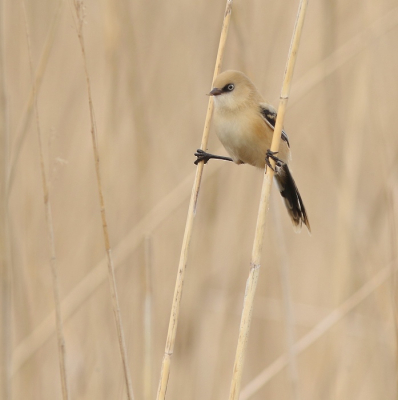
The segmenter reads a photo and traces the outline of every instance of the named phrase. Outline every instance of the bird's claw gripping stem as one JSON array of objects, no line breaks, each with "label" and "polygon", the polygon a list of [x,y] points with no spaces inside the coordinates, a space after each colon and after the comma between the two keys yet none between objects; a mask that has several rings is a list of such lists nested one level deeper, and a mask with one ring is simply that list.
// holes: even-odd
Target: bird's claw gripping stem
[{"label": "bird's claw gripping stem", "polygon": [[[280,168],[284,165],[284,162],[277,157],[276,154],[278,154],[278,152],[272,152],[272,151],[268,149],[266,155],[265,160],[266,166],[271,168],[275,173],[278,173]],[[275,164],[275,170],[272,166],[269,160],[270,159],[274,160]]]}]

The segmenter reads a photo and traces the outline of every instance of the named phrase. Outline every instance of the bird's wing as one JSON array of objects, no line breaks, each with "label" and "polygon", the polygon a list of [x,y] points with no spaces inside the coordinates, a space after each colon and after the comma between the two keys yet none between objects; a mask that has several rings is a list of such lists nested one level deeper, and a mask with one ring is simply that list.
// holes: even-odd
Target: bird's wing
[{"label": "bird's wing", "polygon": [[[275,125],[277,116],[277,113],[275,109],[271,106],[266,103],[261,103],[260,106],[260,112],[266,123],[274,130]],[[282,130],[281,137],[281,139],[287,143],[288,147],[290,147],[288,136],[284,130]]]}]

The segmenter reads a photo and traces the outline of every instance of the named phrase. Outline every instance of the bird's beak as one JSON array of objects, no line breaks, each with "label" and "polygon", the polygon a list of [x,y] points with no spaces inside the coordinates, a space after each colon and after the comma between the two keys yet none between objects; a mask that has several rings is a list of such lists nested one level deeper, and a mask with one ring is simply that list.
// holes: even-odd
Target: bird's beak
[{"label": "bird's beak", "polygon": [[221,89],[217,88],[213,88],[209,94],[207,95],[212,96],[217,96],[222,94],[224,92]]}]

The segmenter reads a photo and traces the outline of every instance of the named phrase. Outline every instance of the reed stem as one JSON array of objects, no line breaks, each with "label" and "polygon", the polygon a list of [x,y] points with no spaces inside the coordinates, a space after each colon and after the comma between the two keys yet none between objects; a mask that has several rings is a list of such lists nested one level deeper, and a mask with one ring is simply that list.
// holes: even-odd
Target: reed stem
[{"label": "reed stem", "polygon": [[12,383],[11,375],[12,365],[12,278],[10,244],[10,226],[9,222],[8,189],[10,135],[9,122],[9,104],[5,66],[5,55],[6,13],[5,1],[0,1],[0,174],[1,178],[0,189],[0,325],[3,329],[0,329],[0,399],[9,400],[13,397],[11,391]]},{"label": "reed stem", "polygon": [[49,185],[44,162],[44,154],[42,140],[38,107],[38,98],[33,66],[32,59],[31,43],[28,25],[28,21],[25,3],[22,0],[22,5],[24,13],[25,25],[28,50],[29,64],[32,82],[32,87],[33,103],[39,146],[40,165],[43,191],[43,195],[47,227],[50,245],[50,262],[53,290],[55,309],[56,323],[57,341],[59,357],[59,365],[60,371],[62,392],[63,400],[67,400],[71,397],[69,395],[68,378],[66,364],[66,353],[60,302],[59,288],[56,257],[54,231],[49,190]]},{"label": "reed stem", "polygon": [[[340,321],[356,307],[369,297],[373,293],[383,284],[391,278],[396,260],[393,260],[389,265],[385,266],[347,299],[321,320],[307,333],[294,344],[294,353],[298,356],[306,350],[319,339],[328,332]],[[288,354],[283,354],[261,372],[244,387],[239,400],[249,400],[265,385],[283,369],[289,364],[289,358]]]},{"label": "reed stem", "polygon": [[[245,356],[250,328],[254,298],[260,270],[260,262],[264,235],[265,223],[274,173],[273,169],[268,168],[264,176],[254,241],[251,259],[249,276],[247,280],[240,326],[239,335],[234,365],[229,398],[231,400],[238,400],[240,391]],[[278,115],[274,131],[271,147],[271,151],[277,152],[279,147],[284,118],[289,95],[294,68],[308,0],[301,0],[291,43],[280,97],[280,101],[278,109]],[[275,165],[273,160],[271,164],[274,169]]]},{"label": "reed stem", "polygon": [[[200,186],[204,167],[204,163],[200,162],[197,166],[196,173],[193,185],[188,212],[183,240],[178,269],[169,324],[164,356],[162,362],[160,377],[157,395],[157,400],[164,400],[166,395],[167,386],[170,372],[171,358],[174,350],[180,307],[184,277],[187,263],[188,253],[192,233],[193,223]],[[222,61],[230,22],[232,7],[232,0],[227,0],[223,23],[212,83],[221,70]],[[201,149],[206,150],[208,140],[210,123],[213,111],[213,99],[211,95],[209,99],[203,134],[202,136]]]},{"label": "reed stem", "polygon": [[92,142],[97,183],[103,232],[104,242],[107,259],[108,269],[108,276],[113,310],[117,331],[119,345],[122,361],[128,400],[133,400],[133,390],[128,360],[126,345],[120,310],[118,294],[115,275],[115,270],[109,236],[102,185],[100,170],[100,160],[96,124],[92,99],[90,78],[88,71],[83,31],[84,17],[84,6],[82,0],[74,0],[74,5],[76,13],[76,28],[82,54],[87,87],[89,107],[90,113]]}]

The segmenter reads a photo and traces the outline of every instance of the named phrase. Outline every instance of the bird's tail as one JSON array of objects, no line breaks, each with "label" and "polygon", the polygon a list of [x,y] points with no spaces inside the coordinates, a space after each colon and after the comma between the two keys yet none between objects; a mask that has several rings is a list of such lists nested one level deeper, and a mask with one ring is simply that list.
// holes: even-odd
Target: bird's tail
[{"label": "bird's tail", "polygon": [[310,233],[311,232],[310,225],[304,205],[300,194],[293,178],[287,165],[288,164],[283,164],[275,175],[276,180],[281,194],[284,199],[287,210],[290,216],[295,227],[299,230],[301,230],[302,224],[303,222],[307,227]]}]

